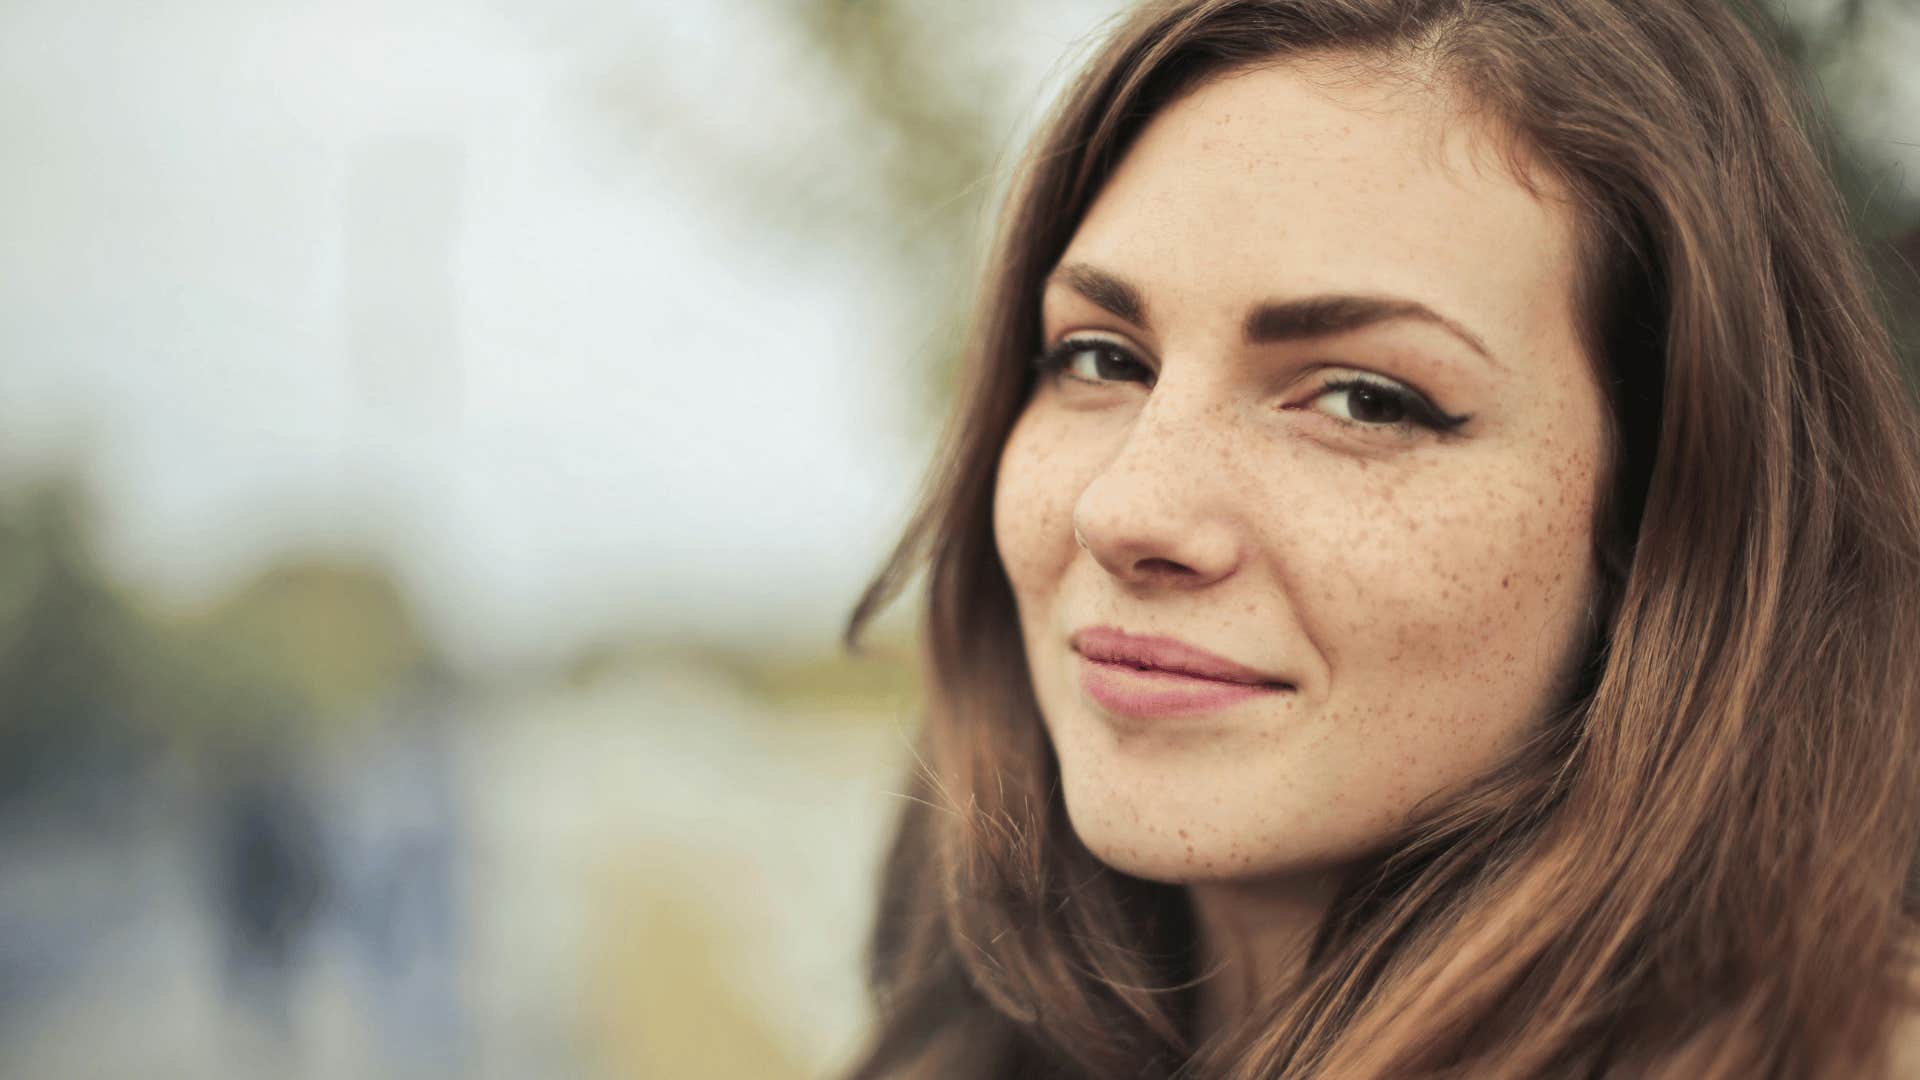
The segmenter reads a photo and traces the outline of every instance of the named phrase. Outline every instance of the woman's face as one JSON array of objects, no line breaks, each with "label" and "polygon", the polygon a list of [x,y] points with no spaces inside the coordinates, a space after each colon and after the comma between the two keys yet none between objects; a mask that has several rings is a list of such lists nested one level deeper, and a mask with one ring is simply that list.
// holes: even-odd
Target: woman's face
[{"label": "woman's face", "polygon": [[1594,582],[1592,528],[1605,451],[1605,404],[1575,330],[1573,225],[1563,205],[1535,199],[1500,166],[1493,134],[1429,88],[1344,75],[1316,60],[1216,78],[1154,118],[1092,207],[1044,290],[1044,372],[1001,457],[995,506],[995,538],[1017,600],[1027,658],[1075,831],[1115,869],[1162,882],[1220,881],[1335,868],[1377,846],[1423,797],[1469,780],[1492,765],[1556,704],[1584,636]]}]

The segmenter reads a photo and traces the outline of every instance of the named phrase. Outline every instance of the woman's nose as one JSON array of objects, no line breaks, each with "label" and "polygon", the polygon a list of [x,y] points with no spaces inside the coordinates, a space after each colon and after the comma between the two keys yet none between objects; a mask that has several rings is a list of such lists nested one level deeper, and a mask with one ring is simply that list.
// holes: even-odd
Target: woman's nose
[{"label": "woman's nose", "polygon": [[1143,406],[1114,457],[1088,483],[1075,503],[1072,521],[1076,539],[1109,574],[1129,585],[1194,589],[1225,578],[1237,569],[1243,557],[1243,539],[1231,476],[1227,475],[1222,440],[1230,437],[1205,408],[1183,408],[1159,395]]}]

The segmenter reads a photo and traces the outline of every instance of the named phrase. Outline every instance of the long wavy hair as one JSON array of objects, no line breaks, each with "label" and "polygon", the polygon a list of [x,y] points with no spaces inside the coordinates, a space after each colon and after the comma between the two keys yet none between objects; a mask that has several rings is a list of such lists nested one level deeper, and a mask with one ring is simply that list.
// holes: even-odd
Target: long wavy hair
[{"label": "long wavy hair", "polygon": [[[1028,1077],[1778,1077],[1874,1075],[1912,998],[1920,776],[1920,633],[1920,437],[1861,253],[1808,132],[1814,122],[1756,12],[1713,0],[1185,0],[1144,5],[1118,24],[1038,135],[1014,183],[988,263],[957,405],[921,509],[851,616],[847,640],[923,570],[926,707],[902,822],[885,863],[869,970],[878,1019],[851,1076]],[[1594,527],[1601,625],[1573,696],[1545,714],[1520,751],[1462,793],[1430,802],[1382,854],[1352,868],[1314,937],[1304,972],[1249,1021],[1195,1045],[1195,921],[1184,890],[1103,867],[1073,835],[1026,667],[1010,584],[995,550],[991,514],[998,455],[1031,390],[1042,283],[1131,142],[1155,112],[1213,75],[1311,53],[1383,64],[1454,88],[1508,131],[1514,177],[1544,167],[1572,198],[1581,236],[1578,310],[1587,349],[1611,400],[1609,491]]]}]

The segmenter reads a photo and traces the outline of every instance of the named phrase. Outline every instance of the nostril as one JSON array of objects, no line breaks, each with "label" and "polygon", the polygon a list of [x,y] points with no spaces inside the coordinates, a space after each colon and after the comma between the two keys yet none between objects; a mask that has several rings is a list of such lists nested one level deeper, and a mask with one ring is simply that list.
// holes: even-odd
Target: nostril
[{"label": "nostril", "polygon": [[1162,558],[1154,557],[1141,560],[1135,564],[1136,570],[1147,573],[1168,574],[1189,574],[1194,571],[1184,565],[1174,561]]}]

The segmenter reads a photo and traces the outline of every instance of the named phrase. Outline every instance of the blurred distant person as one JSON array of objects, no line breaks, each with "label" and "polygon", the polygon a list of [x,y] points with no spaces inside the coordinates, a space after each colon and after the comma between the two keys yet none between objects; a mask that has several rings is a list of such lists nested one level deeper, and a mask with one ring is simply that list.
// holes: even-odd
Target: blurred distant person
[{"label": "blurred distant person", "polygon": [[256,748],[236,758],[217,805],[215,851],[219,908],[225,936],[227,986],[231,1000],[284,1050],[295,1049],[295,998],[301,970],[329,883],[329,870],[321,833],[310,799],[291,771],[273,752]]},{"label": "blurred distant person", "polygon": [[363,1004],[386,1061],[410,1076],[457,1075],[466,1045],[460,980],[459,867],[460,816],[453,775],[448,731],[451,690],[443,681],[430,678],[387,702],[379,729],[348,755],[330,789],[335,810],[330,816],[336,856],[336,909],[351,940],[364,993]]}]

